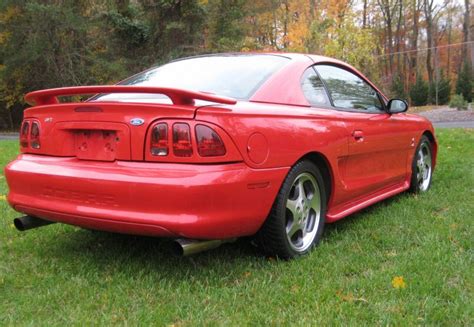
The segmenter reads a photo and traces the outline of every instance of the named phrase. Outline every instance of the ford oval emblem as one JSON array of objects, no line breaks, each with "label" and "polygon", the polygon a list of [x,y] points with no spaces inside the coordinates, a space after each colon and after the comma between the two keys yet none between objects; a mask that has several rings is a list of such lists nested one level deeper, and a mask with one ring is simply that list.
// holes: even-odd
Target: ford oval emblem
[{"label": "ford oval emblem", "polygon": [[130,120],[130,124],[135,126],[139,126],[145,123],[144,119],[140,118],[134,118]]}]

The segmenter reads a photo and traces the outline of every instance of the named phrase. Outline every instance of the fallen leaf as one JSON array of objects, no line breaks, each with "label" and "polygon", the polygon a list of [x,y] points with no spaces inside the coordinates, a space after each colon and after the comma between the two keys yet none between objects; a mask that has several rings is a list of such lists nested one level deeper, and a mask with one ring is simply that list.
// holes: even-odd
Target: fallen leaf
[{"label": "fallen leaf", "polygon": [[368,302],[365,298],[359,297],[355,297],[352,292],[350,292],[347,294],[342,294],[342,292],[338,291],[337,290],[336,294],[342,301],[349,302],[359,302],[368,303]]},{"label": "fallen leaf", "polygon": [[386,255],[389,257],[395,257],[397,256],[397,252],[395,250],[391,250],[391,251],[386,252]]},{"label": "fallen leaf", "polygon": [[455,236],[449,235],[448,238],[452,243],[458,245],[459,243],[459,241],[455,238],[453,237]]},{"label": "fallen leaf", "polygon": [[435,214],[440,214],[445,212],[449,210],[449,207],[442,207],[444,208],[439,208],[434,210]]},{"label": "fallen leaf", "polygon": [[401,276],[397,276],[392,279],[392,286],[396,289],[406,288],[406,282],[405,282],[403,277]]},{"label": "fallen leaf", "polygon": [[298,285],[293,285],[291,288],[291,292],[294,293],[298,293],[300,288],[299,287]]}]

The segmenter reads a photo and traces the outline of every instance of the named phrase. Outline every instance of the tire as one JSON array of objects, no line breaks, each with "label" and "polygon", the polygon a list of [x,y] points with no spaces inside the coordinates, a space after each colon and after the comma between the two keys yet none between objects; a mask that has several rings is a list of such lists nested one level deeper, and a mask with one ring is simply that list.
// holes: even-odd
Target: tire
[{"label": "tire", "polygon": [[432,177],[432,160],[433,162],[432,153],[432,147],[431,143],[427,137],[424,134],[421,138],[414,155],[412,165],[412,172],[410,184],[410,191],[413,193],[419,193],[428,191],[431,185]]},{"label": "tire", "polygon": [[326,208],[326,191],[321,173],[317,166],[311,162],[304,160],[292,167],[284,181],[274,203],[270,213],[257,235],[257,243],[267,255],[274,256],[284,259],[292,259],[307,254],[319,243],[324,228]]}]

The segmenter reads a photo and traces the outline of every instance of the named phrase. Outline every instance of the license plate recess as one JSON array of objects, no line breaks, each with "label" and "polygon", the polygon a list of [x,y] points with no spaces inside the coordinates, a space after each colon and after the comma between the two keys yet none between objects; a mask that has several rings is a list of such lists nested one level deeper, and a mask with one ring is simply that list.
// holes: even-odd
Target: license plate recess
[{"label": "license plate recess", "polygon": [[76,156],[78,159],[87,160],[114,161],[116,157],[117,135],[116,131],[110,130],[76,130],[74,133]]}]

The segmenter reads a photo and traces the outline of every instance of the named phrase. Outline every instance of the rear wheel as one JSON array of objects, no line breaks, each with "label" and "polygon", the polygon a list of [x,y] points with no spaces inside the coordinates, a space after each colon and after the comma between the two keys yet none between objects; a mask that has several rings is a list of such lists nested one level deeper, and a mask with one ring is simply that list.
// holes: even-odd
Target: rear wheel
[{"label": "rear wheel", "polygon": [[427,137],[423,135],[417,148],[413,159],[412,166],[412,173],[410,190],[415,193],[424,192],[428,190],[431,184],[432,174],[432,148],[431,143]]},{"label": "rear wheel", "polygon": [[309,161],[301,161],[294,166],[288,174],[277,196],[269,216],[259,232],[258,237],[259,242],[265,252],[270,255],[274,255],[285,259],[289,259],[306,254],[319,242],[324,226],[326,207],[326,196],[323,179],[318,167]]}]

